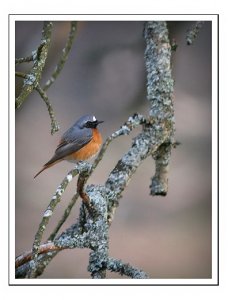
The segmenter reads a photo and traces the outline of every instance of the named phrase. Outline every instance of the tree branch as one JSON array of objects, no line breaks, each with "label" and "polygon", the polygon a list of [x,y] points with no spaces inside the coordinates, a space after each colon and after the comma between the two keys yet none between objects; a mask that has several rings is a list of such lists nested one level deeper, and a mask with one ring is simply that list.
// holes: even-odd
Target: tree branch
[{"label": "tree branch", "polygon": [[52,106],[48,97],[46,93],[41,87],[38,83],[35,88],[38,93],[39,93],[41,97],[44,101],[47,107],[49,114],[51,122],[51,133],[52,135],[59,130],[60,127],[57,122],[55,118],[54,112]]},{"label": "tree branch", "polygon": [[45,65],[45,62],[47,57],[50,44],[52,29],[53,25],[52,22],[44,22],[44,26],[43,27],[41,43],[39,47],[38,48],[36,55],[33,56],[34,60],[34,64],[29,74],[27,74],[20,94],[16,99],[16,109],[20,108],[21,106],[27,98],[36,87],[39,83],[41,78],[43,69]]},{"label": "tree branch", "polygon": [[48,239],[48,241],[53,241],[55,238],[57,234],[61,227],[64,223],[70,214],[71,211],[79,197],[79,195],[77,192],[72,198],[64,212],[63,215],[59,221],[57,225],[53,231],[50,235]]},{"label": "tree branch", "polygon": [[171,146],[174,142],[175,124],[174,119],[173,96],[173,81],[171,71],[171,48],[168,35],[168,31],[166,22],[146,22],[145,26],[144,35],[146,43],[145,57],[147,73],[147,98],[150,104],[150,116],[153,121],[152,127],[154,128],[153,134],[155,139],[158,144],[157,150],[153,151],[152,156],[155,160],[156,168],[156,172],[152,180],[152,184],[150,185],[151,191],[150,190],[151,195],[161,195],[163,196],[167,194],[168,186],[168,171],[171,154]]},{"label": "tree branch", "polygon": [[65,46],[62,51],[62,54],[50,78],[46,83],[43,88],[44,92],[45,91],[51,86],[58,76],[63,68],[66,61],[67,61],[69,53],[72,47],[75,36],[76,35],[77,23],[76,21],[72,21],[71,23],[71,27],[67,41]]},{"label": "tree branch", "polygon": [[141,270],[131,266],[132,265],[124,263],[120,260],[118,260],[113,258],[109,258],[107,264],[107,269],[111,271],[112,272],[117,272],[121,274],[121,275],[125,275],[131,278],[136,279],[148,279],[149,277],[145,272]]},{"label": "tree branch", "polygon": [[36,50],[35,53],[32,54],[32,55],[25,57],[19,58],[17,59],[16,57],[15,62],[16,65],[19,64],[26,62],[29,62],[34,61],[34,54],[36,54]]},{"label": "tree branch", "polygon": [[[44,244],[39,246],[38,255],[54,251],[59,251],[64,249],[65,248],[60,248],[55,245],[55,244],[51,242],[48,242]],[[17,257],[15,263],[15,267],[17,268],[26,263],[32,259],[32,250],[30,250]]]},{"label": "tree branch", "polygon": [[[119,275],[123,275],[136,279],[148,279],[149,277],[145,272],[128,264],[124,263],[120,260],[113,258],[109,257],[107,260],[105,267],[106,269],[111,271],[112,272],[116,272],[121,274]],[[41,245],[39,251],[39,259],[38,257],[39,265],[39,273],[42,274],[41,270],[44,266],[44,262],[47,258],[52,259],[58,252],[64,250],[69,249],[71,248],[61,248],[57,246],[52,242],[48,242],[48,243]],[[16,277],[19,278],[23,278],[30,268],[32,256],[32,250],[31,250],[16,258]]]},{"label": "tree branch", "polygon": [[50,44],[51,38],[52,29],[53,25],[52,22],[44,22],[41,43],[36,51],[33,51],[31,55],[23,58],[16,59],[16,65],[25,62],[29,62],[33,61],[33,66],[31,70],[28,74],[24,74],[20,72],[16,72],[16,76],[20,77],[24,79],[24,83],[21,91],[19,95],[16,100],[16,109],[18,109],[24,102],[33,90],[36,89],[47,106],[49,114],[51,121],[51,133],[52,135],[59,130],[59,126],[55,118],[53,109],[51,105],[47,95],[45,91],[48,89],[58,76],[63,68],[73,44],[73,42],[76,32],[76,28],[77,22],[73,21],[72,20],[70,32],[65,46],[62,51],[62,54],[58,63],[50,79],[46,83],[43,89],[41,88],[40,83],[41,78],[43,69],[44,68]]},{"label": "tree branch", "polygon": [[171,145],[166,145],[168,144],[163,143],[153,155],[152,155],[155,160],[156,168],[155,174],[152,179],[150,187],[150,194],[154,196],[156,195],[165,196],[166,196],[168,189],[168,180],[169,162],[171,154]]},{"label": "tree branch", "polygon": [[25,73],[21,72],[15,72],[15,76],[26,79],[26,75],[27,76]]},{"label": "tree branch", "polygon": [[82,168],[82,171],[85,166],[87,167],[87,163],[78,163],[74,169],[68,173],[68,174],[64,179],[57,189],[48,206],[44,214],[35,237],[35,239],[33,245],[33,258],[34,262],[33,266],[29,275],[30,278],[34,278],[34,277],[36,273],[36,267],[38,255],[39,248],[41,243],[41,241],[43,234],[56,206],[61,199],[61,197],[63,193],[72,179],[79,173]]},{"label": "tree branch", "polygon": [[186,38],[187,44],[188,45],[192,45],[197,37],[204,23],[204,21],[198,21],[196,22],[195,22],[191,29],[188,30]]}]

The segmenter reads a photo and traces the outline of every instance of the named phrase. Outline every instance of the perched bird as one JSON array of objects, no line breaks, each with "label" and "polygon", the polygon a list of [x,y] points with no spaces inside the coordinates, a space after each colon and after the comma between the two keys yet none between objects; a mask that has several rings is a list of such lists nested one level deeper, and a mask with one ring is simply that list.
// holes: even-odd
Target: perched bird
[{"label": "perched bird", "polygon": [[71,127],[63,134],[53,156],[34,177],[35,178],[42,172],[46,169],[50,167],[63,160],[66,160],[72,162],[76,162],[82,160],[86,160],[92,157],[97,154],[99,150],[102,143],[102,136],[97,128],[98,124],[103,123],[103,121],[98,121],[95,116],[88,115],[83,116]]}]

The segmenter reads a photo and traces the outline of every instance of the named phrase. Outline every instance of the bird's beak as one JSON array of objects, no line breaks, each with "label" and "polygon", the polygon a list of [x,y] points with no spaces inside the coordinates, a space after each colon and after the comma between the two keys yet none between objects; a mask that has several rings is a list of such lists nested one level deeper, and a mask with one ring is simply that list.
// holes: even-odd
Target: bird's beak
[{"label": "bird's beak", "polygon": [[105,121],[97,121],[97,125],[104,122]]}]

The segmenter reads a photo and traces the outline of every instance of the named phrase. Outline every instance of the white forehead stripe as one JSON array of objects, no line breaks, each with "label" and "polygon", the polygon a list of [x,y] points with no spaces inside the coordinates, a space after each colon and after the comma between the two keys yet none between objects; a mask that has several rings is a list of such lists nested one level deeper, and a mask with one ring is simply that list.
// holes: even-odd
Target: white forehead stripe
[{"label": "white forehead stripe", "polygon": [[96,121],[96,117],[94,115],[93,118],[92,118],[94,122]]}]

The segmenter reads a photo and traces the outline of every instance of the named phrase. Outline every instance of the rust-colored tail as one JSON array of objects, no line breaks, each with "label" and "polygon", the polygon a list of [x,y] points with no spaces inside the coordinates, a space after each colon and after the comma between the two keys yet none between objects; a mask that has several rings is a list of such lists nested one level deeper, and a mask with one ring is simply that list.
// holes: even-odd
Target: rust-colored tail
[{"label": "rust-colored tail", "polygon": [[52,163],[49,163],[49,162],[45,164],[41,170],[34,176],[34,179],[41,173],[45,170],[49,168],[57,163],[61,161],[62,160],[58,160]]}]

